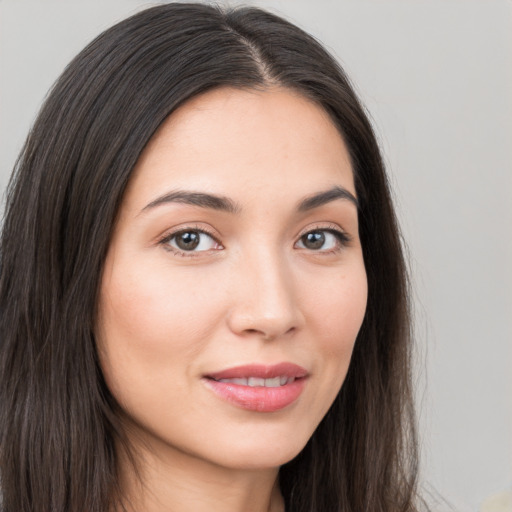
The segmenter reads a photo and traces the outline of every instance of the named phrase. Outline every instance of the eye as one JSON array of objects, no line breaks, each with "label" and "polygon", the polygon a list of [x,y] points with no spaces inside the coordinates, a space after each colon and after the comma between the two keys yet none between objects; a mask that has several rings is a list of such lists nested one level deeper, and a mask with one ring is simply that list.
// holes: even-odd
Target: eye
[{"label": "eye", "polygon": [[173,250],[180,253],[184,252],[201,252],[221,248],[220,244],[210,235],[204,231],[196,229],[186,229],[174,233],[168,236],[160,242],[172,249]]},{"label": "eye", "polygon": [[316,251],[334,251],[346,244],[349,240],[348,236],[344,233],[340,231],[331,229],[320,229],[316,230],[310,231],[301,236],[296,245],[300,248]]}]

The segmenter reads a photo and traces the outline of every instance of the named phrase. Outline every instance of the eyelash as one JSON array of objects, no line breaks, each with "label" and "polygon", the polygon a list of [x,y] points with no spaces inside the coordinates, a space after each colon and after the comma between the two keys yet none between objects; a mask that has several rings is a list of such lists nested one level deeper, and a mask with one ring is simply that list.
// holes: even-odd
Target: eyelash
[{"label": "eyelash", "polygon": [[201,255],[201,252],[208,252],[206,251],[182,251],[176,248],[169,245],[172,239],[181,234],[189,232],[194,232],[206,235],[213,239],[216,243],[222,247],[222,245],[215,235],[207,229],[194,226],[188,226],[190,227],[181,228],[177,230],[170,233],[164,235],[157,243],[161,245],[168,251],[178,256],[187,257],[197,257]]},{"label": "eyelash", "polygon": [[[349,245],[352,239],[345,231],[341,230],[338,226],[334,225],[330,225],[326,226],[319,226],[312,229],[309,229],[301,234],[298,239],[298,241],[301,241],[303,237],[311,233],[320,232],[328,233],[332,235],[336,238],[337,243],[336,247],[330,250],[311,250],[311,252],[323,255],[329,254],[333,254],[338,252]],[[307,247],[303,249],[308,250]]]},{"label": "eyelash", "polygon": [[[221,243],[214,234],[207,229],[194,226],[190,226],[165,234],[157,243],[161,245],[168,251],[179,256],[191,258],[201,256],[201,252],[209,252],[207,251],[182,251],[169,245],[174,238],[182,233],[193,232],[207,235],[214,241],[223,248]],[[299,235],[297,243],[303,239],[307,234],[318,232],[323,232],[331,234],[335,237],[338,243],[336,248],[329,250],[310,250],[311,252],[319,254],[332,254],[338,252],[345,247],[348,246],[352,239],[348,234],[335,225],[319,226],[304,232]]]}]

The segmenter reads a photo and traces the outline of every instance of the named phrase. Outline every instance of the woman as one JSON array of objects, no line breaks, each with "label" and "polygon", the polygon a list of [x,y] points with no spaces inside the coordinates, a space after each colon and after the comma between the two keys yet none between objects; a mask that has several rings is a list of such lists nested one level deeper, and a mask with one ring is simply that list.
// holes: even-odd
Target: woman
[{"label": "woman", "polygon": [[415,484],[416,448],[410,381],[410,346],[406,277],[398,230],[377,143],[368,120],[343,71],[316,41],[288,22],[253,7],[226,11],[200,4],[170,4],[147,9],[104,32],[72,61],[52,90],[27,141],[9,189],[1,252],[1,467],[4,511],[273,511],[417,511]]}]

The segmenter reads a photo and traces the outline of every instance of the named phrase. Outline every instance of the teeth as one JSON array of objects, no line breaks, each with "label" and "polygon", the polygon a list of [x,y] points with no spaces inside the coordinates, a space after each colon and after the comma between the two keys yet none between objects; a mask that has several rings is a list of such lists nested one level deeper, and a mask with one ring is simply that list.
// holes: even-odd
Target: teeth
[{"label": "teeth", "polygon": [[246,378],[234,378],[232,379],[219,379],[219,382],[226,383],[230,383],[247,386],[248,384],[248,379]]},{"label": "teeth", "polygon": [[265,378],[258,378],[254,377],[244,378],[220,379],[219,378],[219,382],[228,383],[252,387],[279,387],[294,382],[295,378],[294,377],[278,376],[278,377],[263,379]]},{"label": "teeth", "polygon": [[280,387],[281,385],[281,379],[280,377],[277,377],[273,378],[265,379],[265,387]]},{"label": "teeth", "polygon": [[248,379],[248,386],[253,387],[260,386],[265,386],[265,382],[266,380],[262,378],[258,378],[250,377]]}]

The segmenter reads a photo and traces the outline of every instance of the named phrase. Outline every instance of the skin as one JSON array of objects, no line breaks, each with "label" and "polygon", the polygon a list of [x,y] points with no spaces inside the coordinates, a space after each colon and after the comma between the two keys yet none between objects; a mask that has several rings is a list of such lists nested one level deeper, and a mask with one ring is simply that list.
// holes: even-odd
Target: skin
[{"label": "skin", "polygon": [[[352,168],[344,141],[324,110],[296,93],[282,88],[245,91],[225,88],[206,93],[187,102],[165,121],[140,156],[122,203],[105,264],[100,294],[97,338],[100,361],[108,387],[121,406],[127,434],[141,468],[142,484],[135,478],[126,460],[121,458],[122,485],[135,510],[195,512],[282,512],[283,504],[276,481],[279,467],[300,452],[329,408],[342,385],[366,308],[367,282],[358,230],[357,208],[352,201],[339,197],[303,212],[296,206],[307,197],[340,186],[355,196]],[[205,383],[204,375],[248,363],[273,364],[288,361],[304,367],[309,373],[302,393],[294,403],[276,412],[247,411],[214,394]],[[229,198],[237,207],[236,213],[174,201],[149,206],[162,195],[179,190],[213,194]],[[207,230],[196,250],[180,251],[175,231]],[[319,231],[326,239],[321,247],[312,248],[303,235]],[[339,230],[349,240],[342,242],[327,230]]]}]

